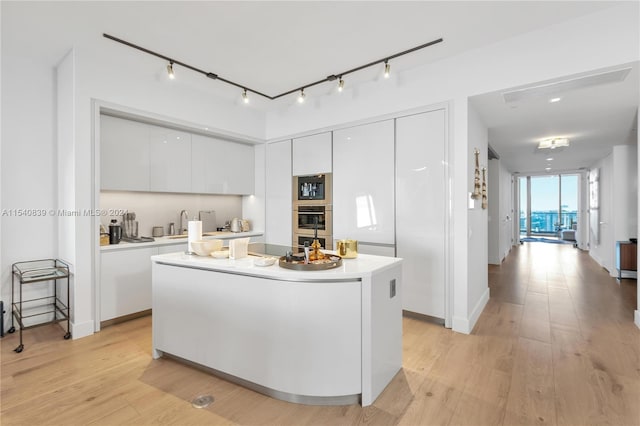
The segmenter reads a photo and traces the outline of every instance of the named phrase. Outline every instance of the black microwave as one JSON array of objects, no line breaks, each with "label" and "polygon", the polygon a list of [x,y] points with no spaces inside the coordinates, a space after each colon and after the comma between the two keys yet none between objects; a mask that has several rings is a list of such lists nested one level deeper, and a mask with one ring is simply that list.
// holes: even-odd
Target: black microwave
[{"label": "black microwave", "polygon": [[330,193],[330,175],[326,174],[320,174],[322,175],[300,176],[295,177],[295,191],[294,195],[297,200],[329,201]]}]

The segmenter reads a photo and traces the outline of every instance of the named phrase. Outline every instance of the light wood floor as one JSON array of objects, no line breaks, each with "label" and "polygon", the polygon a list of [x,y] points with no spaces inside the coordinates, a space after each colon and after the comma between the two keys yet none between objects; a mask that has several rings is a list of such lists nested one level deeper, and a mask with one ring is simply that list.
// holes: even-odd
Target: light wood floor
[{"label": "light wood floor", "polygon": [[[53,325],[25,331],[25,351],[19,355],[12,351],[17,344],[17,333],[1,339],[1,425],[140,425],[144,424],[189,425],[239,424],[244,425],[352,425],[357,424],[416,425],[640,425],[640,331],[632,322],[636,301],[636,280],[623,280],[620,285],[583,253],[568,245],[529,243],[514,249],[502,266],[490,268],[491,298],[472,335],[464,335],[412,318],[404,318],[404,367],[372,407],[312,407],[276,401],[169,359],[152,360],[150,317],[109,327],[93,336],[73,341],[63,341],[61,330]],[[213,394],[216,402],[206,409],[191,408],[190,400],[200,394]]]}]

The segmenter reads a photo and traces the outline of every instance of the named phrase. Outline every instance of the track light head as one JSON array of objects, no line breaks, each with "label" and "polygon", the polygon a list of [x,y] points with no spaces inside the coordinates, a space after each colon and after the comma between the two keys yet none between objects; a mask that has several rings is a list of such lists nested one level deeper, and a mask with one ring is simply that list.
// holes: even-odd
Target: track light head
[{"label": "track light head", "polygon": [[344,81],[341,76],[339,79],[338,88],[338,92],[342,92],[344,88]]},{"label": "track light head", "polygon": [[388,62],[388,60],[385,60],[384,74],[384,78],[387,79],[390,77],[390,65]]},{"label": "track light head", "polygon": [[170,62],[167,66],[167,70],[169,78],[171,79],[175,79],[175,76],[173,68],[173,62]]},{"label": "track light head", "polygon": [[247,89],[244,89],[242,94],[242,98],[244,103],[247,104],[249,103],[249,98],[247,93]]},{"label": "track light head", "polygon": [[305,98],[306,96],[304,92],[304,88],[300,90],[300,93],[297,99],[298,103],[302,104],[303,103],[305,102]]}]

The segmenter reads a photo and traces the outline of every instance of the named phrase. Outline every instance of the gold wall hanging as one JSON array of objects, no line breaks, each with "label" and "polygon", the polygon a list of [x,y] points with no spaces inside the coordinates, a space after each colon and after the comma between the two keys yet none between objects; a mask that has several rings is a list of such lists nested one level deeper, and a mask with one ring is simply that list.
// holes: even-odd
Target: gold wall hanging
[{"label": "gold wall hanging", "polygon": [[474,149],[475,161],[474,184],[474,189],[471,195],[471,199],[476,199],[480,198],[481,194],[480,172],[479,161],[479,157],[480,151],[476,148]]},{"label": "gold wall hanging", "polygon": [[486,167],[482,167],[482,201],[481,203],[482,209],[486,209],[488,204],[487,190],[486,177]]}]

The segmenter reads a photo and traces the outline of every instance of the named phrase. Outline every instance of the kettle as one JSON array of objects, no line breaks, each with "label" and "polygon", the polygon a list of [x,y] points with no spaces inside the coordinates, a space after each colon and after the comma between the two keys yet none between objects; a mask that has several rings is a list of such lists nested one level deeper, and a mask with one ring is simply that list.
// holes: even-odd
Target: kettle
[{"label": "kettle", "polygon": [[230,231],[233,232],[242,232],[242,220],[238,218],[233,218],[231,221],[230,227]]}]

